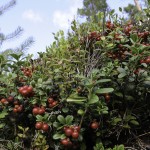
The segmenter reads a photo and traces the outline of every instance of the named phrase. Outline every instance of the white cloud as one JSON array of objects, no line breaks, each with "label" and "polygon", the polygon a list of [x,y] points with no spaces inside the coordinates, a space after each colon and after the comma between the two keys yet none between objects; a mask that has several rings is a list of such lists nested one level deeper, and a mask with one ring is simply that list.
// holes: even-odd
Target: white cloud
[{"label": "white cloud", "polygon": [[71,5],[68,9],[67,11],[56,10],[53,14],[53,23],[58,26],[65,29],[68,29],[70,25],[70,22],[74,19],[77,14],[77,9],[82,7],[82,1],[80,0],[72,0],[70,4]]},{"label": "white cloud", "polygon": [[35,12],[32,10],[28,10],[24,12],[22,16],[23,18],[34,22],[42,22],[43,20],[41,16],[41,15],[36,12]]},{"label": "white cloud", "polygon": [[72,21],[73,19],[73,15],[69,13],[63,12],[58,10],[54,12],[53,17],[53,22],[54,24],[59,26],[59,27],[67,29],[69,26],[69,21]]}]

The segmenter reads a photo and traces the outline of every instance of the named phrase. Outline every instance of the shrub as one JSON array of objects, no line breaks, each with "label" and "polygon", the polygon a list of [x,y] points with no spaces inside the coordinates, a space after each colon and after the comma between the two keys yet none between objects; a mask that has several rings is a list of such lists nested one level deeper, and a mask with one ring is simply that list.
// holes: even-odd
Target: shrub
[{"label": "shrub", "polygon": [[[150,120],[149,115],[150,109],[150,96],[149,92],[150,84],[150,52],[149,37],[150,33],[146,29],[128,22],[123,24],[118,21],[108,21],[104,25],[101,17],[99,23],[92,22],[88,23],[78,24],[74,20],[72,23],[72,32],[69,32],[67,38],[64,37],[63,31],[58,32],[55,36],[55,40],[51,46],[47,48],[45,53],[39,53],[39,58],[33,61],[31,55],[23,59],[21,55],[11,54],[12,59],[4,63],[3,56],[0,57],[1,63],[1,76],[0,81],[1,85],[0,94],[1,99],[0,108],[0,132],[3,143],[9,147],[19,143],[18,149],[23,149],[27,148],[34,149],[75,149],[87,150],[108,149],[123,149],[128,146],[133,146],[132,142],[134,141],[134,147],[141,148],[136,141],[137,138],[149,134],[149,126]],[[114,145],[125,144],[118,146]]]}]

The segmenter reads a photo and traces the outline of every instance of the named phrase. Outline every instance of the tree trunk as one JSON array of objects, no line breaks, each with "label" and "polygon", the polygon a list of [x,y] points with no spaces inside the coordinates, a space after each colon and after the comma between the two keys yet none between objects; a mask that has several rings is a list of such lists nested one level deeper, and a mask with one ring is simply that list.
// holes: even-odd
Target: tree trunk
[{"label": "tree trunk", "polygon": [[136,6],[139,11],[143,11],[142,10],[138,0],[134,0]]}]

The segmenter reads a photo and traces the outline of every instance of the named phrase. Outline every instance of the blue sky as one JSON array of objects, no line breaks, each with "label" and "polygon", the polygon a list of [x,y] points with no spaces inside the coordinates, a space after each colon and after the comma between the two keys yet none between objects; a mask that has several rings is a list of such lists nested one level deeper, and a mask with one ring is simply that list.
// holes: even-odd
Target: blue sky
[{"label": "blue sky", "polygon": [[[1,16],[0,17],[0,32],[7,34],[11,33],[13,31],[19,26],[21,26],[24,30],[23,34],[18,38],[11,41],[6,42],[0,47],[0,51],[1,51],[8,48],[14,48],[16,47],[22,42],[30,36],[34,38],[35,42],[30,48],[27,52],[27,53],[34,54],[34,56],[36,56],[38,51],[39,52],[45,51],[46,47],[50,45],[53,41],[53,34],[51,33],[55,33],[61,29],[67,32],[70,23],[73,18],[77,18],[76,16],[77,8],[82,8],[82,0],[17,0],[17,4],[16,5]],[[128,3],[134,4],[134,0],[107,0],[107,2],[111,9],[116,9],[117,12],[119,7],[123,7],[128,5]],[[0,7],[4,4],[5,4],[10,1],[8,0],[0,0]]]}]

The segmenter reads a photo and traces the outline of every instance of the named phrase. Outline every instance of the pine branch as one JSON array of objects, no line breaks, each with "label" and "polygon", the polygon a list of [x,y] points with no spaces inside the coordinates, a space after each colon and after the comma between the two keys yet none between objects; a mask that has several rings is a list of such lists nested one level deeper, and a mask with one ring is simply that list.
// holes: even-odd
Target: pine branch
[{"label": "pine branch", "polygon": [[15,5],[16,4],[16,0],[11,0],[10,2],[5,5],[1,7],[0,8],[0,15],[1,15],[7,10],[11,7]]},{"label": "pine branch", "polygon": [[16,38],[22,34],[23,30],[21,27],[18,27],[14,32],[8,35],[6,35],[4,40],[8,40],[14,38]]},{"label": "pine branch", "polygon": [[30,37],[24,41],[19,47],[15,49],[15,52],[23,52],[29,48],[30,48],[30,47],[34,42],[33,37]]},{"label": "pine branch", "polygon": [[1,46],[3,42],[7,40],[11,40],[10,39],[16,38],[22,34],[23,30],[21,27],[18,27],[13,33],[6,35],[5,35],[2,33],[0,33],[0,44]]}]

